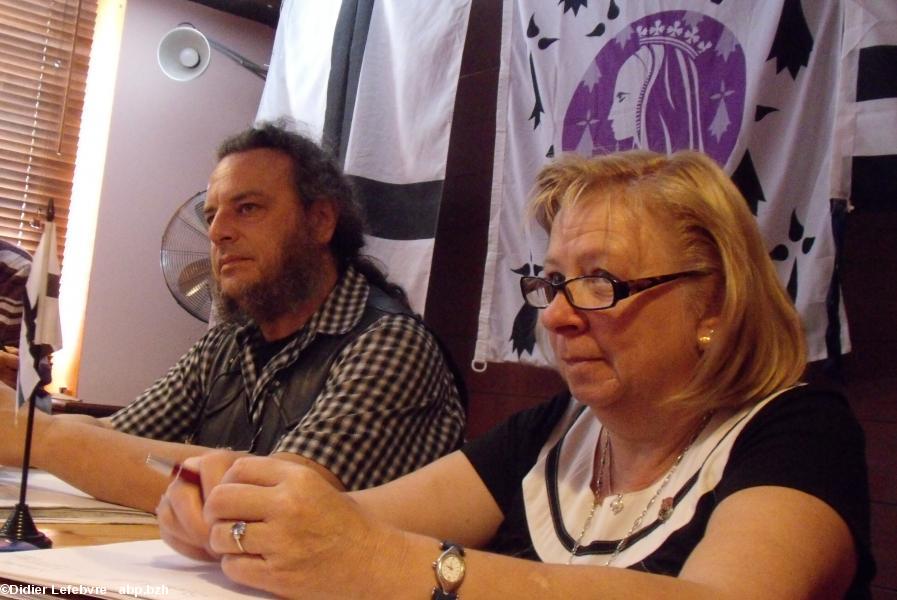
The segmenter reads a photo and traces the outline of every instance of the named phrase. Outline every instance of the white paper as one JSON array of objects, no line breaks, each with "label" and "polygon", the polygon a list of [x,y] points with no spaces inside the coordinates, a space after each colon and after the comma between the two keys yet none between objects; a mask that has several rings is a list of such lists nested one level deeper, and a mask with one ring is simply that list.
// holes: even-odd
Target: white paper
[{"label": "white paper", "polygon": [[227,579],[221,571],[218,562],[200,562],[179,555],[160,540],[152,540],[93,546],[87,546],[0,554],[0,578],[28,583],[3,583],[2,595],[22,594],[33,597],[39,594],[69,595],[75,593],[92,597],[121,599],[130,598],[177,600],[248,598],[272,598],[268,594],[239,585]]}]

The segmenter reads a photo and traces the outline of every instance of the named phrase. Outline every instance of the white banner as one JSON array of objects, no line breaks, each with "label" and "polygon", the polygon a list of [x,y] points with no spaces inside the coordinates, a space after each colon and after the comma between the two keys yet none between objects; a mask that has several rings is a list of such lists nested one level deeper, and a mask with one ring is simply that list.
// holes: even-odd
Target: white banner
[{"label": "white banner", "polygon": [[333,38],[341,3],[337,1],[303,0],[286,0],[282,3],[268,72],[256,120],[274,120],[285,116],[294,119],[300,126],[300,132],[307,135],[316,141],[320,141],[323,132]]},{"label": "white banner", "polygon": [[[19,345],[19,367],[17,381],[17,401],[19,406],[32,399],[37,401],[43,386],[51,382],[49,355],[62,347],[59,307],[60,268],[58,261],[58,248],[55,222],[51,215],[44,225],[44,230],[32,261],[31,269],[27,280]],[[49,413],[49,403],[43,402],[41,408]],[[48,212],[52,213],[52,203]]]},{"label": "white banner", "polygon": [[[308,133],[316,140],[330,136],[344,163],[345,173],[353,178],[367,213],[370,232],[367,252],[385,263],[390,279],[404,287],[416,312],[424,311],[455,98],[471,0],[357,0],[338,2],[314,0],[286,0],[283,5],[270,71],[257,119],[271,120],[286,115],[306,125]],[[343,54],[346,62],[332,65],[332,56]]]}]

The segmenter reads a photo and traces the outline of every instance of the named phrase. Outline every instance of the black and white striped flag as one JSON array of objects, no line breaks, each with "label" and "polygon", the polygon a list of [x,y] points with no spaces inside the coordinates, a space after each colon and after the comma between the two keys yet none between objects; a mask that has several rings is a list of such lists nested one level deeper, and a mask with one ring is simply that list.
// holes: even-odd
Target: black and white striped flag
[{"label": "black and white striped flag", "polygon": [[403,286],[415,311],[424,312],[437,220],[442,194],[452,117],[471,0],[285,0],[282,6],[267,80],[256,119],[273,120],[286,116],[300,124],[302,131],[335,153],[355,185],[366,213],[368,228],[365,251],[385,263],[391,280]]},{"label": "black and white striped flag", "polygon": [[27,281],[19,348],[19,362],[17,396],[19,407],[30,400],[39,400],[43,395],[39,392],[51,379],[49,364],[49,355],[62,346],[59,312],[59,293],[60,271],[57,253],[56,227],[51,204],[40,241],[32,262],[31,270]]},{"label": "black and white striped flag", "polygon": [[848,199],[853,207],[868,212],[892,210],[897,198],[897,3],[893,0],[854,0],[847,3],[844,27],[843,61],[844,71],[840,86],[841,106],[836,127],[836,149],[833,173],[833,193],[835,197]]}]

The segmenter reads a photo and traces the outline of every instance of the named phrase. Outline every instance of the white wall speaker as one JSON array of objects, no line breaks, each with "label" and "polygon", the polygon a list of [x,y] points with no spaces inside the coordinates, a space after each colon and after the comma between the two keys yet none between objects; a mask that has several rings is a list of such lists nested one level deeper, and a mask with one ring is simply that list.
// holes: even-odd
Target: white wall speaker
[{"label": "white wall speaker", "polygon": [[210,60],[211,49],[209,41],[201,32],[189,25],[180,25],[167,33],[160,41],[157,54],[158,62],[163,73],[170,78],[177,81],[188,81],[200,76],[208,67]]}]

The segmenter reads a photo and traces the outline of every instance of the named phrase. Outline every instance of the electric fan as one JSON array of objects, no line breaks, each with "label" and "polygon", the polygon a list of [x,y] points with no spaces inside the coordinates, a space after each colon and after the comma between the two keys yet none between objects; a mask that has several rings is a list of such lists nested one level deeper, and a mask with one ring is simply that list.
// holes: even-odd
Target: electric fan
[{"label": "electric fan", "polygon": [[205,322],[209,321],[212,304],[211,279],[211,263],[209,253],[208,227],[203,214],[206,191],[204,190],[192,196],[175,212],[167,226],[162,238],[161,251],[161,268],[168,288],[178,304],[195,317]]}]

